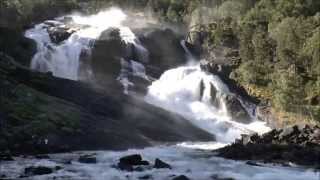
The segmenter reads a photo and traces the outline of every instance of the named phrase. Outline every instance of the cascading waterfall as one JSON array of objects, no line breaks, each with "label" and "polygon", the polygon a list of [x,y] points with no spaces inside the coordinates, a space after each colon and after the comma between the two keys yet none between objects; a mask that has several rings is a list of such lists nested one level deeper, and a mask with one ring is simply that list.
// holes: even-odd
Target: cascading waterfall
[{"label": "cascading waterfall", "polygon": [[[75,80],[79,80],[79,75],[80,57],[83,52],[89,54],[93,44],[103,31],[112,27],[119,28],[121,37],[125,43],[129,44],[134,46],[134,52],[137,59],[121,59],[121,68],[117,80],[123,84],[125,94],[129,94],[129,87],[134,85],[129,79],[130,75],[137,76],[144,79],[149,80],[146,74],[144,66],[137,61],[145,63],[149,62],[149,53],[129,27],[122,25],[127,17],[125,13],[119,9],[113,8],[94,15],[88,16],[74,15],[70,16],[73,22],[78,28],[69,38],[58,44],[52,42],[47,29],[50,23],[58,26],[65,27],[66,25],[61,22],[65,17],[59,18],[54,21],[47,22],[37,25],[32,29],[28,30],[25,35],[37,42],[38,51],[32,60],[31,65],[32,69],[43,72],[52,72],[54,76]],[[204,129],[216,135],[219,142],[227,143],[231,142],[241,134],[245,133],[256,132],[264,132],[269,129],[261,122],[255,121],[248,125],[241,124],[234,121],[228,115],[228,111],[223,100],[222,95],[230,93],[228,89],[217,76],[211,75],[202,71],[198,65],[192,65],[169,70],[163,74],[161,78],[150,86],[145,100],[150,103],[175,112],[183,116]],[[181,41],[181,45],[184,49],[189,62],[195,62],[194,58],[184,42],[186,41]],[[213,92],[215,88],[217,91],[214,98]]]},{"label": "cascading waterfall", "polygon": [[68,39],[58,44],[53,43],[50,38],[47,28],[49,27],[49,23],[65,27],[66,25],[60,22],[63,18],[58,18],[54,21],[47,22],[37,25],[33,28],[25,32],[25,36],[36,41],[37,45],[37,54],[33,57],[30,68],[42,72],[52,72],[54,76],[74,80],[79,80],[79,72],[80,58],[82,53],[85,52],[89,55],[93,44],[103,31],[113,27],[120,29],[120,35],[125,42],[132,44],[135,46],[139,58],[143,61],[148,61],[148,52],[140,43],[130,29],[122,24],[127,17],[125,13],[119,9],[113,8],[106,11],[101,12],[95,15],[90,16],[72,15],[70,16],[76,26],[80,26]]},{"label": "cascading waterfall", "polygon": [[[162,75],[160,79],[154,82],[149,88],[148,95],[145,97],[147,102],[177,113],[183,116],[196,125],[216,135],[218,143],[230,143],[243,134],[254,132],[262,133],[268,131],[269,129],[264,122],[254,121],[249,124],[244,124],[233,121],[229,115],[222,97],[225,94],[230,93],[228,87],[216,76],[202,71],[198,65],[196,66],[187,66],[169,70]],[[212,95],[213,88],[217,90],[216,96],[214,98]],[[216,105],[214,105],[217,100]]]}]

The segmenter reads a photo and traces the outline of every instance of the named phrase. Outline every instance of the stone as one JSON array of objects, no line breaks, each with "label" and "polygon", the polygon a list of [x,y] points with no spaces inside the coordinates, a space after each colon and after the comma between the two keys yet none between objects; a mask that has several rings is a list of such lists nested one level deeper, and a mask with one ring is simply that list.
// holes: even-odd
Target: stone
[{"label": "stone", "polygon": [[42,166],[40,166],[36,167],[33,166],[25,168],[24,174],[27,176],[42,175],[49,174],[53,173],[53,169],[48,167]]},{"label": "stone", "polygon": [[117,166],[120,170],[127,171],[142,171],[145,170],[141,167],[138,167],[134,168],[134,166],[147,166],[151,164],[147,161],[143,160],[142,159],[141,155],[137,154],[133,154],[135,155],[131,155],[123,157],[119,159],[119,162]]},{"label": "stone", "polygon": [[155,161],[154,168],[159,169],[167,168],[168,169],[172,169],[172,167],[170,165],[159,159],[156,159]]},{"label": "stone", "polygon": [[95,158],[93,155],[82,155],[84,156],[80,156],[78,161],[81,163],[92,164],[96,164],[97,162],[96,156]]},{"label": "stone", "polygon": [[56,44],[58,44],[66,40],[75,32],[76,32],[76,30],[71,28],[59,27],[49,27],[47,30],[48,33],[52,42]]},{"label": "stone", "polygon": [[133,154],[135,155],[131,155],[120,158],[120,163],[122,163],[130,165],[141,165],[142,159],[141,155],[137,154]]}]

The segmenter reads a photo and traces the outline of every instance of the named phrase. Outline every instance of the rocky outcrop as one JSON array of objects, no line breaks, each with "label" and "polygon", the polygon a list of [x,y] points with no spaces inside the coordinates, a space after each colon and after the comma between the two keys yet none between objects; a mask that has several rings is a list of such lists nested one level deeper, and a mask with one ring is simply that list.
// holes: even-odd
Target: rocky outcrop
[{"label": "rocky outcrop", "polygon": [[117,81],[117,77],[119,76],[121,68],[121,59],[124,59],[124,55],[126,54],[126,49],[127,47],[125,42],[121,39],[120,32],[119,28],[112,28],[105,30],[95,42],[94,46],[92,50],[91,63],[92,70],[98,83],[105,87],[112,85],[118,85],[120,89],[120,85]]},{"label": "rocky outcrop", "polygon": [[150,60],[148,64],[150,68],[147,68],[147,73],[151,75],[151,76],[155,78],[159,78],[162,73],[168,69],[186,63],[185,59],[186,59],[184,50],[181,45],[180,42],[183,38],[172,30],[171,29],[152,28],[146,29],[134,30],[142,43],[149,52],[150,56]]},{"label": "rocky outcrop", "polygon": [[278,163],[286,165],[290,162],[295,163],[299,165],[310,166],[317,168],[320,168],[319,158],[320,160],[320,128],[317,126],[313,126],[306,125],[302,126],[294,126],[283,129],[276,130],[275,129],[268,133],[264,134],[260,136],[256,134],[250,135],[243,135],[243,137],[231,145],[221,149],[217,151],[220,156],[227,158],[238,160],[248,160],[261,161],[267,163]]}]

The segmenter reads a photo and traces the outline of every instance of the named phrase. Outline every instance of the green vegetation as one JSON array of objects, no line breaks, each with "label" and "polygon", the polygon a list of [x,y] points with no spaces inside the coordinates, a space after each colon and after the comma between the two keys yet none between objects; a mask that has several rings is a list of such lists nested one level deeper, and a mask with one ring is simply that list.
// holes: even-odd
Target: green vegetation
[{"label": "green vegetation", "polygon": [[[81,108],[71,103],[45,94],[30,87],[20,83],[10,76],[10,72],[15,70],[15,66],[4,59],[0,56],[0,151],[7,150],[7,149],[16,150],[32,147],[36,144],[43,143],[47,138],[59,135],[68,136],[81,133],[80,128]],[[35,146],[35,152],[39,149]]]},{"label": "green vegetation", "polygon": [[[224,23],[221,19],[231,19],[232,23],[228,26],[233,30],[233,34],[239,41],[239,47],[241,62],[232,75],[235,80],[248,89],[251,94],[263,99],[271,102],[275,111],[289,114],[313,120],[320,120],[320,90],[319,86],[320,72],[320,2],[316,0],[305,1],[303,0],[281,0],[277,1],[267,0],[253,1],[247,5],[246,1],[226,0],[219,6],[212,8],[212,10],[216,10],[215,16],[211,19],[216,19],[218,23]],[[220,32],[215,30],[211,32],[211,37],[218,39],[223,39]],[[222,45],[221,41],[217,41],[211,46],[217,46]]]}]

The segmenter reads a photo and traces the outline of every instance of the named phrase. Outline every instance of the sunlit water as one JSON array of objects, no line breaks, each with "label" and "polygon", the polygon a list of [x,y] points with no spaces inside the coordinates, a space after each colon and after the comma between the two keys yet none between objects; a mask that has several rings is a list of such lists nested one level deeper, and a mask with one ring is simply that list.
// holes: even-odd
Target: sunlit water
[{"label": "sunlit water", "polygon": [[[14,162],[0,162],[0,174],[5,174],[10,178],[14,179],[23,174],[24,168],[30,166],[60,166],[64,168],[49,175],[37,176],[28,178],[34,180],[60,179],[89,180],[117,180],[138,179],[146,175],[151,175],[153,180],[171,180],[174,175],[185,175],[194,180],[207,180],[216,175],[222,178],[231,177],[238,180],[246,180],[250,179],[259,180],[319,180],[319,173],[301,168],[290,168],[268,165],[262,165],[265,167],[256,167],[248,165],[243,162],[238,162],[213,156],[212,150],[222,147],[244,134],[255,132],[262,133],[270,130],[264,123],[253,119],[252,123],[246,124],[237,123],[230,118],[221,97],[224,93],[230,93],[228,89],[217,76],[211,75],[201,71],[199,66],[191,62],[192,66],[184,66],[169,70],[150,86],[145,100],[149,103],[181,115],[196,125],[217,136],[217,142],[186,142],[171,146],[160,146],[137,150],[131,150],[120,152],[105,151],[101,152],[81,152],[85,153],[97,153],[98,164],[82,164],[77,161],[78,153],[52,155],[52,160],[39,160],[31,158],[18,158]],[[75,24],[86,25],[60,44],[53,44],[45,28],[46,24],[40,24],[26,32],[26,36],[36,41],[38,46],[38,52],[34,57],[31,64],[32,69],[43,72],[52,72],[54,76],[75,80],[79,79],[80,54],[84,51],[90,52],[94,40],[98,38],[103,31],[111,27],[120,28],[121,36],[125,42],[135,44],[141,62],[148,63],[148,52],[140,43],[132,32],[129,27],[124,26],[123,22],[127,17],[125,13],[118,9],[113,8],[91,16],[71,15]],[[166,169],[159,170],[148,168],[140,172],[124,172],[114,168],[120,157],[136,153],[140,154],[147,160],[152,162],[158,157],[173,166],[172,170]],[[127,74],[130,68],[134,75],[148,79],[144,66],[136,61],[123,59],[121,62],[122,68],[119,72],[118,80],[124,85],[124,93],[128,94],[128,87],[134,84],[128,80]],[[218,91],[218,100],[222,102],[220,107],[215,107],[210,104],[212,98],[210,92],[213,85]],[[182,46],[186,51],[188,58],[192,59],[191,54],[183,42]],[[202,81],[204,85],[203,95],[201,98],[199,85]],[[72,159],[72,164],[64,164],[63,161]]]}]

